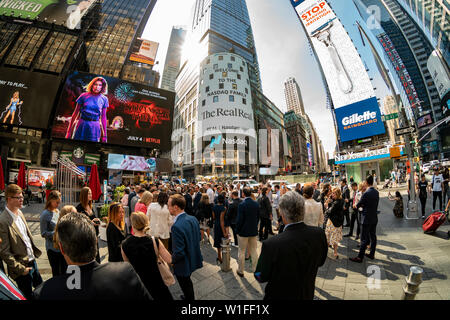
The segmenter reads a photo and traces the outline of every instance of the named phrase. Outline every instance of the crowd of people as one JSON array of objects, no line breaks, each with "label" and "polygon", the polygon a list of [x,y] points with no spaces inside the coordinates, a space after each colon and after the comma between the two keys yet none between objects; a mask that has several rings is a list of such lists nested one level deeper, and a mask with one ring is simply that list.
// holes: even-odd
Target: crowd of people
[{"label": "crowd of people", "polygon": [[[262,183],[256,188],[238,184],[215,183],[175,185],[171,184],[141,184],[129,186],[120,201],[109,204],[106,229],[108,253],[108,263],[100,261],[98,240],[100,221],[94,211],[91,189],[84,187],[80,193],[80,203],[76,206],[65,206],[59,210],[61,195],[56,189],[50,193],[40,218],[40,229],[53,277],[45,282],[41,278],[36,261],[42,254],[35,244],[22,212],[23,193],[21,188],[11,183],[5,191],[6,209],[0,216],[0,257],[6,264],[9,275],[27,299],[123,299],[168,301],[174,299],[169,289],[177,280],[183,292],[181,299],[188,301],[196,300],[191,274],[204,266],[201,246],[211,245],[217,249],[217,264],[223,263],[222,246],[229,244],[238,248],[236,275],[244,278],[246,260],[250,261],[250,272],[261,282],[267,282],[264,299],[313,299],[317,271],[325,262],[330,247],[334,258],[339,260],[338,247],[344,237],[352,237],[356,225],[355,240],[361,239],[359,255],[349,259],[359,264],[366,258],[375,259],[377,241],[376,232],[379,195],[372,175],[358,185],[354,180],[349,185],[344,177],[337,186],[319,182],[299,184],[292,190],[284,183],[273,186]],[[81,272],[80,289],[67,288],[70,275],[68,266],[77,266]],[[258,255],[258,241],[263,242]]]}]

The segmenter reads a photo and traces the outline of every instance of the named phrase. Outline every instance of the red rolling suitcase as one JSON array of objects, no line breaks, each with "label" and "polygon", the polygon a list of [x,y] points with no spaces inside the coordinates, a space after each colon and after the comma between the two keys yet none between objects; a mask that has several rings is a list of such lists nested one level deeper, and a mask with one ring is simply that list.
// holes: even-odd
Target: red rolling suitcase
[{"label": "red rolling suitcase", "polygon": [[424,233],[433,233],[445,222],[446,218],[446,214],[443,212],[435,212],[426,218],[422,226]]}]

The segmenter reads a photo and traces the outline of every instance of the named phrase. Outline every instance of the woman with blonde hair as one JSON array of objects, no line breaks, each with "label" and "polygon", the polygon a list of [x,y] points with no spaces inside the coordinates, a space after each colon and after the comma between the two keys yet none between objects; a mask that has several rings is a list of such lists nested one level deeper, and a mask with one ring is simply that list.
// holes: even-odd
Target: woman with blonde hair
[{"label": "woman with blonde hair", "polygon": [[[76,208],[77,212],[81,213],[87,216],[92,222],[95,228],[96,234],[97,237],[99,233],[99,227],[101,222],[99,218],[97,218],[93,210],[93,203],[92,192],[90,188],[86,186],[81,189],[80,194],[80,202],[77,206]],[[97,253],[96,260],[99,264],[100,262],[100,258],[98,244],[97,242]]]},{"label": "woman with blonde hair", "polygon": [[109,207],[108,214],[108,223],[106,233],[107,233],[108,255],[109,253],[108,260],[110,262],[119,262],[123,261],[120,247],[122,242],[125,238],[125,232],[124,209],[121,203],[114,203]]},{"label": "woman with blonde hair", "polygon": [[[171,255],[159,239],[153,237],[149,237],[146,233],[149,229],[149,220],[145,213],[139,212],[133,212],[130,217],[131,223],[134,230],[134,235],[129,236],[122,244],[121,253],[124,261],[129,262],[133,267],[143,282],[148,291],[155,301],[171,301],[173,298],[168,288],[165,284],[160,274],[157,262],[158,256],[169,264],[173,262]],[[155,245],[159,253],[155,252]]]},{"label": "woman with blonde hair", "polygon": [[145,214],[146,214],[148,210],[148,206],[152,203],[153,199],[153,196],[151,192],[147,191],[145,191],[138,202],[135,207],[135,212],[142,212]]},{"label": "woman with blonde hair", "polygon": [[61,193],[56,190],[52,190],[49,195],[46,202],[45,209],[42,213],[40,217],[40,229],[41,235],[45,240],[45,245],[49,262],[52,270],[53,277],[60,275],[65,273],[67,268],[67,264],[59,248],[55,248],[53,245],[53,238],[55,233],[55,229],[59,218],[59,212],[58,208],[61,201]]},{"label": "woman with blonde hair", "polygon": [[167,249],[169,249],[170,228],[173,223],[172,217],[168,209],[168,194],[164,192],[160,192],[158,195],[156,204],[155,202],[151,203],[148,208],[147,215],[149,219],[150,223],[150,235],[159,238]]},{"label": "woman with blonde hair", "polygon": [[344,201],[342,197],[341,191],[339,187],[334,187],[332,191],[330,198],[325,203],[326,213],[329,219],[327,223],[325,232],[327,239],[328,245],[334,249],[334,256],[337,260],[339,258],[337,250],[339,244],[343,237],[342,230],[343,223],[344,219]]}]

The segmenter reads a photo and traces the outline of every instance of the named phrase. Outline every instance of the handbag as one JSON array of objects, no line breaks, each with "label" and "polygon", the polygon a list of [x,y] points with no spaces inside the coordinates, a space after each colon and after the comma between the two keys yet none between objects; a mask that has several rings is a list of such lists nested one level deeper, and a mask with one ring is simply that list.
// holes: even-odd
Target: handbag
[{"label": "handbag", "polygon": [[175,284],[175,279],[167,263],[160,257],[158,248],[156,244],[154,236],[152,236],[152,239],[156,256],[157,258],[157,265],[163,281],[167,287]]}]

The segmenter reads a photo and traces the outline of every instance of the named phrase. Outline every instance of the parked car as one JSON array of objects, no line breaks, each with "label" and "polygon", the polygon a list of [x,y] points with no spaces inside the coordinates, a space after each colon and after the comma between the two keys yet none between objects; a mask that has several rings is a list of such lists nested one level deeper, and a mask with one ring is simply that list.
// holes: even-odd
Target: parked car
[{"label": "parked car", "polygon": [[273,188],[276,185],[281,185],[281,183],[285,183],[287,186],[289,183],[288,181],[280,180],[268,180],[268,182],[267,183],[271,185]]},{"label": "parked car", "polygon": [[259,187],[259,183],[256,180],[252,179],[242,179],[238,180],[234,180],[232,184],[235,186],[239,183],[241,186],[241,188],[245,184],[250,187],[252,188]]}]

